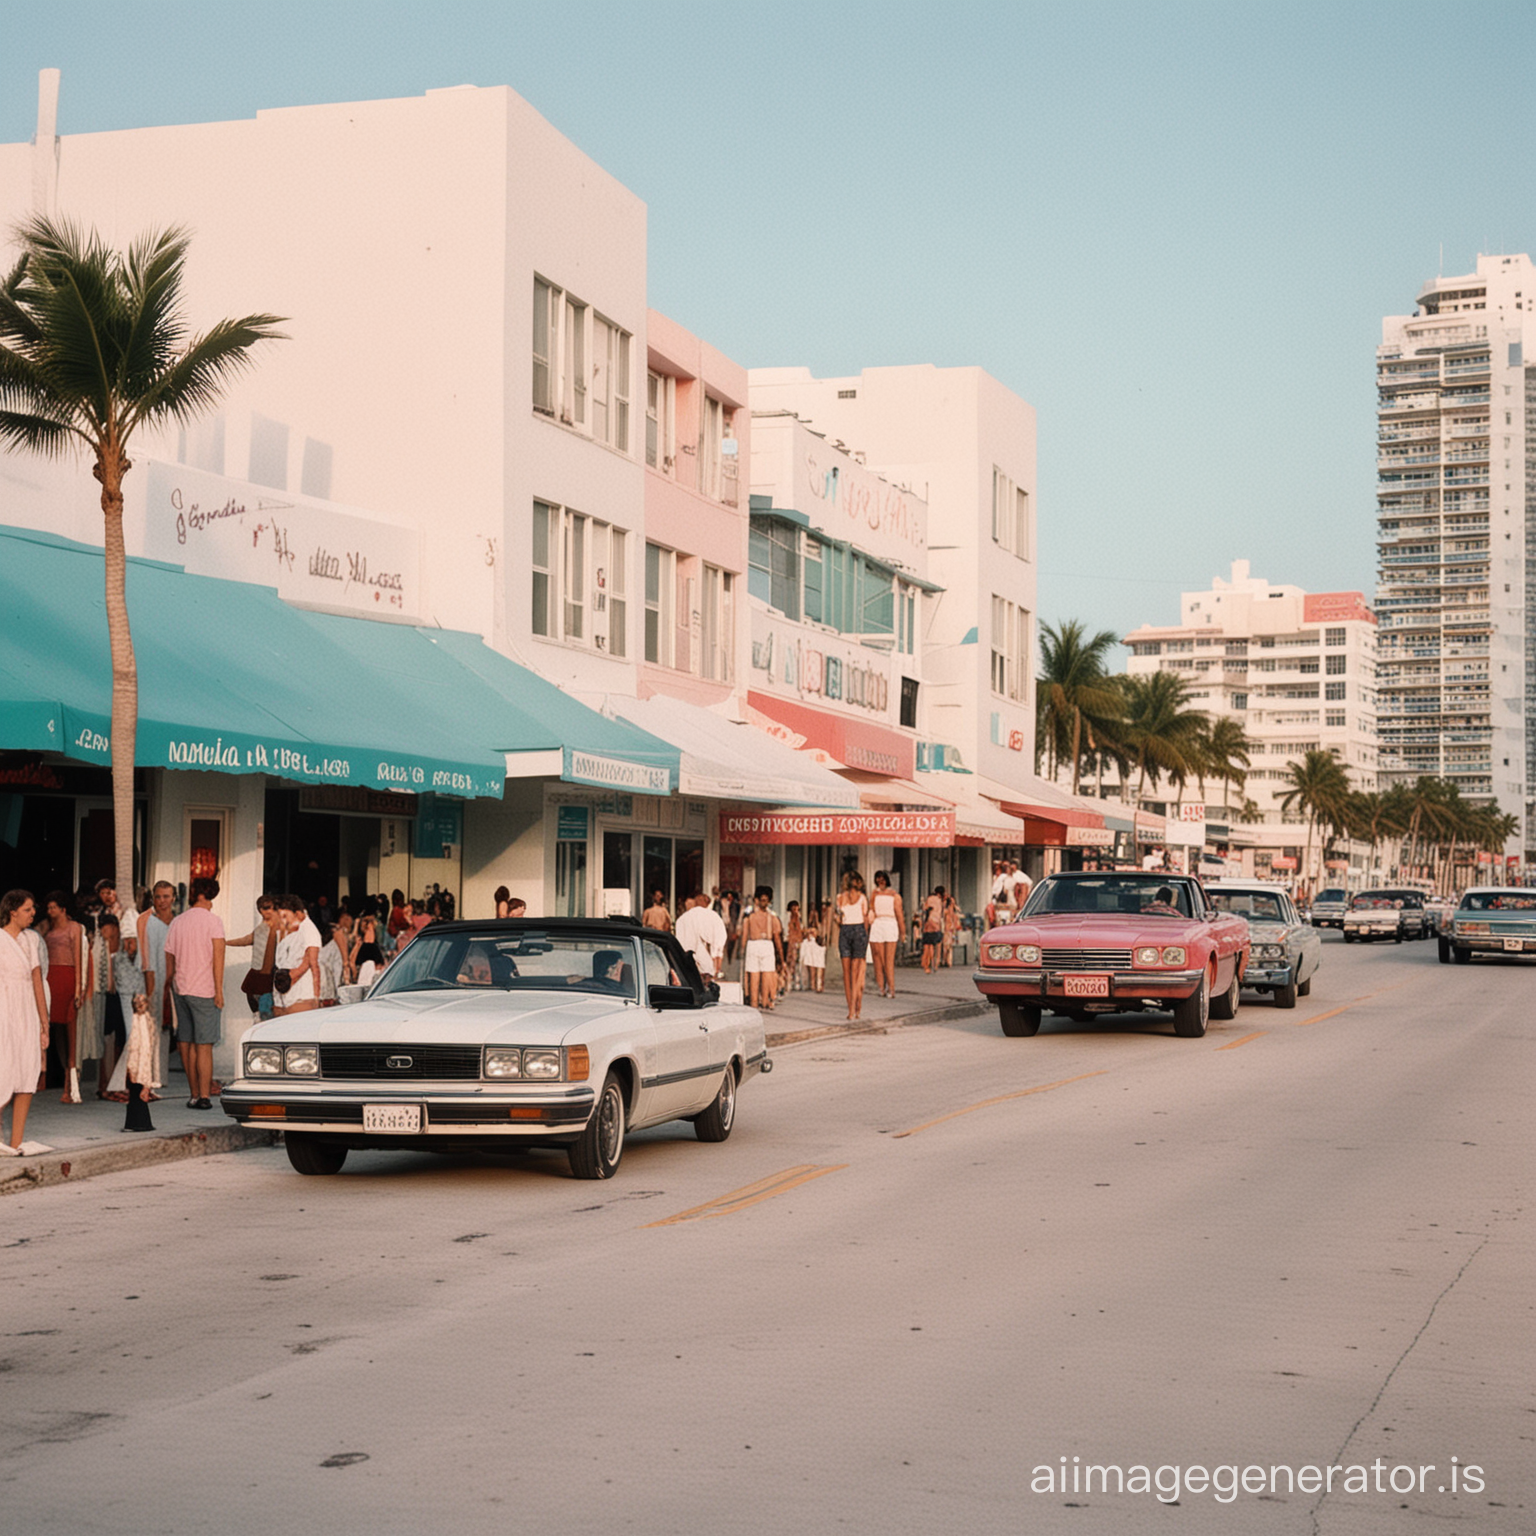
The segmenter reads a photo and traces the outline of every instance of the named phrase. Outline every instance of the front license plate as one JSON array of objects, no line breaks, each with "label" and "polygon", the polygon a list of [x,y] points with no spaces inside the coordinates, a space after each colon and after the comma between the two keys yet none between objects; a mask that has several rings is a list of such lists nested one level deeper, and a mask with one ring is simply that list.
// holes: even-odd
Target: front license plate
[{"label": "front license plate", "polygon": [[1524,941],[1518,938],[1505,938],[1503,941],[1503,948],[1507,951],[1521,952],[1524,946]]},{"label": "front license plate", "polygon": [[363,1130],[368,1133],[419,1134],[422,1129],[422,1111],[420,1105],[363,1105]]},{"label": "front license plate", "polygon": [[1063,978],[1063,993],[1069,997],[1108,997],[1110,993],[1110,979],[1108,975],[1068,975]]}]

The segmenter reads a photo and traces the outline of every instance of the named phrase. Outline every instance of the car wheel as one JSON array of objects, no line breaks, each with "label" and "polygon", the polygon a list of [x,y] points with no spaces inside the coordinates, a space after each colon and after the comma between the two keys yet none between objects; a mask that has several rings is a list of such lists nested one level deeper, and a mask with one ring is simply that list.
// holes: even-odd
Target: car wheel
[{"label": "car wheel", "polygon": [[1174,1004],[1174,1029],[1177,1036],[1185,1038],[1200,1038],[1206,1034],[1210,1011],[1207,975],[1203,973],[1195,991],[1187,998],[1179,1000]]},{"label": "car wheel", "polygon": [[1297,989],[1298,996],[1305,997],[1310,995],[1312,983],[1312,978],[1309,976],[1306,980],[1298,984]]},{"label": "car wheel", "polygon": [[617,1170],[623,1154],[626,1123],[626,1110],[622,1088],[616,1076],[610,1074],[606,1080],[591,1118],[578,1139],[570,1145],[568,1156],[574,1178],[591,1180],[611,1178]]},{"label": "car wheel", "polygon": [[1038,1007],[1003,999],[998,1004],[999,1017],[1003,1035],[1012,1038],[1033,1037],[1039,1030],[1043,1011]]},{"label": "car wheel", "polygon": [[1238,973],[1238,967],[1234,965],[1233,977],[1229,987],[1224,993],[1212,997],[1210,1003],[1210,1016],[1219,1020],[1230,1020],[1236,1017],[1240,1001],[1240,983]]},{"label": "car wheel", "polygon": [[1294,984],[1278,987],[1274,991],[1274,1003],[1277,1008],[1284,1009],[1292,1009],[1296,1007],[1298,995],[1298,987]]},{"label": "car wheel", "polygon": [[1401,944],[1405,938],[1401,926],[1399,926],[1394,935],[1394,942]]},{"label": "car wheel", "polygon": [[1343,939],[1346,944],[1353,943],[1355,940],[1355,935],[1347,931],[1343,932]]},{"label": "car wheel", "polygon": [[1454,963],[1463,965],[1470,964],[1472,957],[1471,951],[1468,948],[1460,946],[1453,946]]},{"label": "car wheel", "polygon": [[734,1068],[727,1066],[718,1092],[708,1109],[692,1121],[699,1141],[714,1143],[722,1142],[729,1137],[734,1121],[737,1083]]},{"label": "car wheel", "polygon": [[1450,943],[1442,936],[1438,943],[1438,958],[1440,964],[1450,964],[1452,959]]},{"label": "car wheel", "polygon": [[347,1155],[347,1147],[323,1140],[312,1134],[289,1131],[284,1136],[286,1152],[291,1165],[300,1175],[334,1175],[341,1170]]}]

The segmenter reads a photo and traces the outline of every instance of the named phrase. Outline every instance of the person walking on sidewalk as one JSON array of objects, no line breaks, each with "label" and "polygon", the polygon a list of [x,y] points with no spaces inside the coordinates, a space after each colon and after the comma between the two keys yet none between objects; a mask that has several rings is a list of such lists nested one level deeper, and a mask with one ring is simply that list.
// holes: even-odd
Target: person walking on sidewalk
[{"label": "person walking on sidewalk", "polygon": [[[140,913],[135,920],[138,964],[143,973],[142,989],[148,999],[150,1016],[155,1022],[157,1031],[167,1029],[175,1035],[176,1015],[166,989],[165,944],[174,915],[175,890],[169,881],[155,882],[150,893],[151,908]],[[131,995],[123,1001],[126,1008],[131,1002]]]},{"label": "person walking on sidewalk", "polygon": [[0,1143],[0,1155],[34,1155],[51,1149],[42,1144],[24,1141],[25,1124],[44,1060],[49,1038],[49,1013],[39,964],[22,937],[35,917],[35,902],[29,890],[13,889],[0,898],[0,1109],[9,1103],[11,1110],[10,1139]]},{"label": "person walking on sidewalk", "polygon": [[742,921],[741,930],[745,943],[744,969],[747,988],[747,1004],[769,1011],[775,1007],[777,975],[782,953],[782,929],[778,918],[770,909],[772,888],[761,884],[756,889],[753,908]]},{"label": "person walking on sidewalk", "polygon": [[172,989],[177,1021],[177,1039],[188,1081],[188,1108],[211,1110],[212,1052],[221,1039],[224,992],[225,935],[222,922],[211,908],[220,888],[216,879],[201,877],[190,882],[191,906],[172,921],[165,942],[165,985]]},{"label": "person walking on sidewalk", "polygon": [[922,970],[930,974],[938,968],[940,949],[944,935],[945,909],[945,891],[943,886],[936,886],[924,902],[922,912]]},{"label": "person walking on sidewalk", "polygon": [[49,1086],[62,1086],[62,1103],[81,1104],[79,1085],[79,1013],[85,997],[87,976],[84,927],[71,916],[69,894],[57,889],[46,897],[46,922],[42,931],[49,958],[50,1036],[49,1056],[57,1066],[57,1075],[50,1069]]},{"label": "person walking on sidewalk", "polygon": [[872,918],[869,931],[869,949],[873,959],[878,991],[881,996],[895,998],[894,982],[897,949],[905,926],[905,916],[900,895],[892,889],[888,871],[880,870],[875,873]]},{"label": "person walking on sidewalk", "polygon": [[862,875],[856,871],[850,871],[844,875],[837,901],[838,949],[842,967],[849,1022],[861,1018],[868,948],[869,906]]},{"label": "person walking on sidewalk", "polygon": [[679,917],[675,931],[679,942],[693,955],[702,980],[707,984],[718,980],[723,963],[727,933],[724,921],[702,892],[694,892],[690,903]]}]

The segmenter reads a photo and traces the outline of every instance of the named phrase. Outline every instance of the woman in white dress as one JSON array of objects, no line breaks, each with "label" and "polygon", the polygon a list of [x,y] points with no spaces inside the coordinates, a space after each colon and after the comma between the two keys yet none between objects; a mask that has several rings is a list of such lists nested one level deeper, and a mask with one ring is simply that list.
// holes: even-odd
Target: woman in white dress
[{"label": "woman in white dress", "polygon": [[317,927],[307,914],[306,905],[300,897],[290,895],[277,898],[275,905],[283,926],[277,945],[275,962],[278,975],[287,971],[290,985],[286,991],[274,991],[274,1003],[277,1013],[284,1014],[317,1008],[320,1004],[320,978],[319,955],[322,945]]},{"label": "woman in white dress", "polygon": [[869,931],[869,947],[872,954],[879,995],[887,997],[895,997],[894,981],[896,952],[905,924],[904,911],[900,895],[892,889],[888,872],[881,870],[874,874],[873,916]]},{"label": "woman in white dress", "polygon": [[16,889],[0,897],[0,1109],[8,1102],[12,1112],[9,1140],[0,1143],[0,1155],[32,1155],[51,1150],[39,1143],[24,1141],[25,1124],[49,1040],[49,1009],[43,988],[40,964],[36,962],[33,949],[22,941],[36,914],[35,902],[29,891]]}]

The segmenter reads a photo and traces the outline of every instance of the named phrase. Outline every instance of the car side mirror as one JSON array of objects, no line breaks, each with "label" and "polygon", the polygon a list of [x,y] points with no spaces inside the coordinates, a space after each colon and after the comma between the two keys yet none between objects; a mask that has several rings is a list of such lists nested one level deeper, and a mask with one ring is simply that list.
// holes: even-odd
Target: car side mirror
[{"label": "car side mirror", "polygon": [[647,997],[650,1007],[659,1010],[672,1010],[693,1009],[699,1006],[697,997],[691,987],[660,984],[653,984],[648,988]]}]

